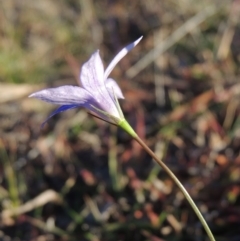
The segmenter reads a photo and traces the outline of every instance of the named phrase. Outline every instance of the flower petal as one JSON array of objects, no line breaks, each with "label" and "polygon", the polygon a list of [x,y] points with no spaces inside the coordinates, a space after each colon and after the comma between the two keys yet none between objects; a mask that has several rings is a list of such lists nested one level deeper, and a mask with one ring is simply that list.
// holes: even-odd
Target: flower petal
[{"label": "flower petal", "polygon": [[61,112],[63,112],[69,109],[72,109],[80,106],[76,105],[64,105],[60,107],[51,113],[43,123],[42,122],[41,128],[43,128],[47,121],[52,117],[57,114]]},{"label": "flower petal", "polygon": [[[97,103],[93,104],[92,105],[109,114],[110,115],[117,117],[115,118],[120,118],[116,104],[115,99],[113,92],[113,88],[109,89],[104,85],[100,87],[94,92],[93,90],[94,99],[96,102]],[[90,109],[89,107],[88,109]]]},{"label": "flower petal", "polygon": [[[104,75],[104,70],[101,58],[100,59],[99,51],[96,51],[91,57],[88,62],[86,62],[83,66],[81,71],[80,78],[82,85],[83,88],[90,92],[93,97],[96,103],[92,105],[112,115],[113,116],[119,117],[118,110],[117,110],[115,102],[108,90],[105,84]],[[92,110],[95,111],[96,113],[96,110]]]},{"label": "flower petal", "polygon": [[90,59],[83,65],[81,70],[80,77],[81,86],[85,89],[91,92],[97,88],[97,87],[105,85],[104,84],[104,69],[103,64],[101,58],[99,54],[99,50],[92,54],[92,55]]},{"label": "flower petal", "polygon": [[[113,99],[114,100],[115,100],[115,96],[114,95],[115,94],[118,99],[124,99],[123,93],[122,92],[119,86],[116,82],[116,81],[111,78],[108,78],[105,83],[106,87],[107,88],[109,93]],[[114,93],[113,95],[113,90],[114,92]]]},{"label": "flower petal", "polygon": [[92,97],[90,93],[84,89],[76,86],[61,86],[61,87],[45,89],[34,93],[29,96],[29,97],[33,97],[44,101],[47,102],[59,105],[73,105],[71,104],[78,105],[83,105],[87,103],[92,101]]},{"label": "flower petal", "polygon": [[139,43],[142,38],[141,36],[140,38],[135,41],[132,43],[123,48],[114,58],[110,63],[106,70],[105,71],[104,75],[104,79],[107,79],[109,75],[118,62],[130,51]]}]

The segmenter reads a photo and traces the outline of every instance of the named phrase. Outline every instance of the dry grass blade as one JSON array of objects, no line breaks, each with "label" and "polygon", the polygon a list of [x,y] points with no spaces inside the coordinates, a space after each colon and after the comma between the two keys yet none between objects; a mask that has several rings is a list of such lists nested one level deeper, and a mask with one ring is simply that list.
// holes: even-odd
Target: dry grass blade
[{"label": "dry grass blade", "polygon": [[168,215],[167,216],[167,220],[171,225],[174,229],[176,233],[180,233],[182,229],[182,224],[178,221],[174,215],[170,214]]},{"label": "dry grass blade", "polygon": [[40,229],[48,232],[53,234],[61,236],[67,239],[69,239],[70,238],[66,231],[61,229],[57,227],[53,224],[54,225],[49,225],[49,224],[38,219],[33,218],[29,216],[25,216],[24,218],[30,223],[34,226]]},{"label": "dry grass blade", "polygon": [[4,209],[0,215],[0,216],[2,220],[8,219],[16,215],[16,216],[33,210],[44,205],[49,202],[53,202],[59,204],[60,204],[63,202],[59,194],[56,192],[52,190],[47,190],[45,191],[33,199],[20,206],[16,208],[5,210]]},{"label": "dry grass blade", "polygon": [[131,78],[135,77],[138,73],[146,67],[152,62],[161,54],[171,47],[177,42],[184,37],[184,36],[192,31],[209,17],[217,13],[218,9],[220,9],[213,5],[207,7],[202,11],[191,18],[187,21],[181,26],[171,35],[163,41],[159,43],[160,44],[150,51],[140,60],[126,72],[127,78]]},{"label": "dry grass blade", "polygon": [[[0,86],[1,92],[0,99],[0,103],[5,103],[9,101],[12,101],[20,99],[27,96],[31,93],[37,90],[41,89],[45,87],[45,85],[41,85],[23,84],[5,84],[1,83]],[[10,93],[12,94],[9,94]]]},{"label": "dry grass blade", "polygon": [[225,60],[228,56],[231,50],[231,45],[235,31],[235,29],[239,23],[240,11],[239,3],[237,1],[233,1],[231,5],[231,9],[230,9],[228,21],[227,21],[219,47],[217,54],[217,59],[221,60]]}]

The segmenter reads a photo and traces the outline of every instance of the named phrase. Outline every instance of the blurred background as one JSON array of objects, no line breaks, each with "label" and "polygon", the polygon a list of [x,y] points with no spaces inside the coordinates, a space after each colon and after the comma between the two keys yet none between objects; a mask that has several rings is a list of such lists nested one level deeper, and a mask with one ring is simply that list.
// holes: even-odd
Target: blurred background
[{"label": "blurred background", "polygon": [[81,66],[97,48],[106,66],[119,50],[143,35],[143,39],[117,66],[111,75],[120,85],[125,96],[121,104],[126,117],[138,134],[172,170],[179,178],[199,207],[218,241],[240,241],[240,116],[239,98],[240,90],[239,76],[240,52],[240,1],[176,0],[101,0],[43,0],[39,1],[23,0],[0,0],[0,240],[43,241],[48,240],[135,241],[200,241],[208,239],[199,221],[179,190],[171,180],[131,138],[120,130],[91,116],[83,109],[72,110],[56,115],[41,130],[41,124],[56,107],[37,100],[26,98],[34,91],[49,87],[65,85],[77,85]]}]

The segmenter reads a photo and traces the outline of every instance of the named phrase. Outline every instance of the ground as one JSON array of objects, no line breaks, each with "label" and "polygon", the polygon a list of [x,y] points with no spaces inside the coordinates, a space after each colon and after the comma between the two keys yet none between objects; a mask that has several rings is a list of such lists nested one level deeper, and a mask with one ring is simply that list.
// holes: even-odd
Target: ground
[{"label": "ground", "polygon": [[40,2],[11,0],[1,3],[0,16],[0,90],[0,240],[74,240],[113,241],[117,240],[186,241],[209,240],[200,222],[180,191],[171,179],[131,137],[118,128],[93,117],[85,109],[75,109],[53,116],[42,129],[41,124],[56,107],[27,97],[30,93],[47,87],[79,84],[78,77],[81,66],[98,48],[106,66],[122,47],[143,35],[142,41],[120,62],[111,75],[121,87],[125,97],[120,103],[126,118],[138,134],[175,174],[186,188],[205,218],[217,241],[240,241],[240,158],[239,79],[240,50],[239,40],[240,32],[239,23],[240,1],[205,1],[197,2],[192,0],[172,1],[95,1],[50,1],[44,0]]}]

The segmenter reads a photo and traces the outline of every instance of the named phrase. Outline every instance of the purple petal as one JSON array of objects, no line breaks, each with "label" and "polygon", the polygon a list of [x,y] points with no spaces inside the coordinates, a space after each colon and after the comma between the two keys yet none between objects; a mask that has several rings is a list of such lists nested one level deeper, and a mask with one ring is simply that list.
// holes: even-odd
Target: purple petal
[{"label": "purple petal", "polygon": [[69,109],[72,109],[80,106],[77,105],[64,105],[60,107],[51,113],[43,123],[42,122],[41,128],[43,128],[47,121],[52,117],[58,113],[63,112]]},{"label": "purple petal", "polygon": [[138,39],[132,43],[123,48],[114,58],[110,63],[106,70],[105,71],[104,75],[104,79],[107,79],[109,75],[118,62],[131,50],[139,43],[142,38],[141,36],[139,39]]},{"label": "purple petal", "polygon": [[[104,77],[103,79],[104,73],[104,71],[102,62],[99,54],[99,50],[91,56],[90,60],[83,65],[80,76],[82,87],[91,93],[94,98],[95,102],[94,106],[114,116],[118,116],[118,111],[114,100],[106,87]],[[96,113],[96,110],[92,110],[95,111]]]},{"label": "purple petal", "polygon": [[44,101],[47,102],[59,105],[73,105],[71,104],[78,105],[84,105],[87,103],[92,101],[92,97],[90,93],[84,89],[76,86],[62,86],[55,88],[51,88],[39,91],[32,94],[28,97],[33,97]]},{"label": "purple petal", "polygon": [[[104,85],[103,85],[93,92],[96,103],[92,105],[108,113],[113,116],[119,117],[119,114],[116,106],[115,99],[113,92],[113,89],[109,89]],[[90,109],[89,107],[88,109]]]},{"label": "purple petal", "polygon": [[96,90],[97,87],[105,85],[104,84],[104,69],[102,61],[99,54],[99,50],[92,54],[92,55],[90,59],[83,65],[81,70],[80,77],[81,86],[85,89],[92,93],[92,91]]},{"label": "purple petal", "polygon": [[[111,95],[114,100],[115,98],[115,96],[114,95],[115,94],[118,99],[124,99],[123,93],[122,92],[119,86],[116,82],[116,81],[111,78],[108,78],[105,83],[106,87],[107,88],[110,95]],[[114,93],[113,95],[113,90],[114,92]]]}]

